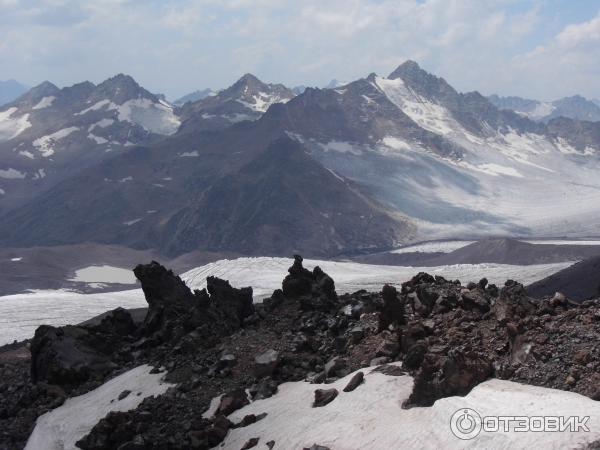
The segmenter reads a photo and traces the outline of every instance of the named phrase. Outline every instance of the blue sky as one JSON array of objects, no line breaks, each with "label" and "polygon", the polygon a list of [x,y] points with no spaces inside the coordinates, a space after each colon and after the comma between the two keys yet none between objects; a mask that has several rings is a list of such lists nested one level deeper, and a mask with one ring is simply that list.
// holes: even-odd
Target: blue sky
[{"label": "blue sky", "polygon": [[98,82],[119,72],[130,74],[149,90],[165,93],[171,99],[196,89],[225,87],[249,71],[265,81],[322,86],[332,79],[353,80],[375,72],[384,76],[406,59],[414,59],[426,69],[445,78],[460,91],[478,90],[485,94],[518,95],[542,99],[551,99],[576,93],[600,99],[600,2],[594,0],[190,0],[0,0],[0,79],[12,78],[33,85],[47,79],[62,87],[84,80]]}]

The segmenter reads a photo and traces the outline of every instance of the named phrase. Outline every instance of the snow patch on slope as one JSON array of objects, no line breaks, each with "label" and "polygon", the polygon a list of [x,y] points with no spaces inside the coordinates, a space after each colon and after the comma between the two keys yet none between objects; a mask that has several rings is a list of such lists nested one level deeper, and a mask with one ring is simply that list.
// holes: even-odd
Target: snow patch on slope
[{"label": "snow patch on slope", "polygon": [[[181,123],[179,119],[174,113],[173,108],[165,102],[160,102],[156,103],[146,98],[130,99],[119,106],[107,99],[101,100],[90,107],[74,115],[84,115],[91,111],[95,111],[104,108],[108,111],[116,111],[118,120],[133,123],[141,126],[148,131],[153,133],[165,135],[175,134]],[[93,130],[93,127],[98,126],[104,127],[109,126],[112,122],[108,123],[108,119],[104,119],[92,126],[89,131]]]},{"label": "snow patch on slope", "polygon": [[24,179],[26,176],[26,174],[12,168],[7,168],[9,169],[0,169],[0,178],[9,179]]},{"label": "snow patch on slope", "polygon": [[175,134],[181,123],[179,119],[174,113],[172,107],[162,103],[155,103],[148,99],[134,99],[127,101],[121,105],[116,107],[119,121],[126,121],[138,124],[148,131],[159,134],[166,135]]},{"label": "snow patch on slope", "polygon": [[41,154],[45,158],[52,156],[55,152],[55,144],[60,140],[79,130],[79,127],[67,127],[69,128],[62,129],[56,132],[39,138],[33,141],[33,144]]},{"label": "snow patch on slope", "polygon": [[29,121],[29,113],[18,117],[12,117],[17,110],[17,107],[12,107],[7,110],[0,112],[0,142],[11,140],[33,125]]},{"label": "snow patch on slope", "polygon": [[[39,417],[26,445],[25,450],[77,450],[75,443],[89,433],[95,425],[111,411],[128,411],[136,408],[147,397],[163,395],[172,384],[163,381],[164,373],[151,374],[152,367],[148,365],[142,365],[128,371],[108,381],[99,387],[83,395],[67,399],[63,405]],[[132,391],[129,395],[118,401],[118,395],[126,390]]]},{"label": "snow patch on slope", "polygon": [[452,117],[450,113],[443,107],[419,95],[407,86],[401,78],[391,79],[377,77],[375,81],[376,87],[384,93],[388,98],[391,101],[415,122],[420,126],[425,129],[441,135],[446,135],[462,128]]},{"label": "snow patch on slope", "polygon": [[271,95],[263,92],[259,92],[258,94],[252,96],[251,101],[247,101],[240,99],[235,100],[239,103],[243,105],[247,108],[260,113],[265,113],[272,104],[279,103],[285,103],[290,100],[287,98],[283,98],[277,95]]},{"label": "snow patch on slope", "polygon": [[[337,449],[383,449],[406,448],[432,449],[449,448],[484,448],[489,450],[512,448],[574,448],[600,438],[600,404],[584,396],[564,391],[524,385],[508,381],[493,379],[478,385],[466,397],[450,397],[439,400],[431,407],[402,409],[401,404],[410,396],[414,380],[409,376],[388,376],[368,368],[362,370],[365,374],[364,382],[351,393],[342,391],[354,373],[327,385],[317,385],[302,381],[285,383],[279,386],[278,393],[270,398],[253,402],[228,416],[234,423],[240,421],[245,415],[267,413],[265,418],[248,426],[231,430],[221,446],[227,449],[240,449],[250,438],[260,437],[260,446],[271,440],[275,440],[277,448],[292,449],[308,448],[315,444]],[[450,420],[455,411],[469,407],[483,416],[591,416],[588,425],[590,432],[523,432],[481,433],[473,440],[460,440],[450,430]],[[314,391],[318,388],[336,388],[340,394],[325,407],[313,408]]]},{"label": "snow patch on slope", "polygon": [[51,96],[46,96],[48,97],[43,97],[36,105],[31,108],[34,110],[38,110],[50,107],[56,98],[57,97]]},{"label": "snow patch on slope", "polygon": [[74,276],[70,281],[89,283],[108,283],[131,284],[136,284],[136,278],[131,270],[122,268],[105,265],[99,266],[90,266],[76,270]]}]

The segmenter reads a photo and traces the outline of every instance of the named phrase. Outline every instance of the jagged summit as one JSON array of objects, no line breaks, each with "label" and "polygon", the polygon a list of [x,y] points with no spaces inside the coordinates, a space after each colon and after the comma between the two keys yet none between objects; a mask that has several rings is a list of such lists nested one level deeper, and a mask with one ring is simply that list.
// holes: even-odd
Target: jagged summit
[{"label": "jagged summit", "polygon": [[25,98],[33,100],[34,99],[38,99],[43,97],[48,96],[54,95],[60,91],[58,87],[49,81],[45,81],[32,88],[16,100],[19,101]]},{"label": "jagged summit", "polygon": [[435,76],[421,68],[416,61],[408,60],[396,68],[387,78],[394,80],[397,79],[402,79],[406,85],[420,95],[423,95],[429,98],[443,98],[454,97],[459,93],[448,84],[445,79]]},{"label": "jagged summit", "polygon": [[413,73],[424,72],[418,63],[412,60],[407,60],[400,65],[387,77],[391,79],[395,79],[406,73]]},{"label": "jagged summit", "polygon": [[157,102],[156,97],[138,84],[134,78],[128,75],[120,73],[104,81],[97,86],[97,96],[110,99],[116,103],[120,104],[128,100],[136,98],[147,98]]}]

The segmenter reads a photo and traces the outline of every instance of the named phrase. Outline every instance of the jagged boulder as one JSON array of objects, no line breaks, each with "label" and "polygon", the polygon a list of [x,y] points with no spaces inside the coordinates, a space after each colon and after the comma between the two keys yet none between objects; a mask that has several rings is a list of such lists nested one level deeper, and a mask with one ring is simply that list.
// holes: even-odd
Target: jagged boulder
[{"label": "jagged boulder", "polygon": [[290,299],[299,300],[301,305],[304,310],[329,310],[336,305],[337,296],[333,279],[324,272],[319,267],[315,267],[312,272],[302,266],[303,258],[299,255],[294,255],[294,263],[288,270],[289,273],[283,281],[282,286],[283,296]]},{"label": "jagged boulder", "polygon": [[126,310],[122,308],[117,308],[104,316],[99,324],[91,328],[95,331],[98,331],[107,334],[113,334],[123,336],[133,335],[135,332],[137,327],[130,313]]},{"label": "jagged boulder", "polygon": [[143,325],[143,334],[151,338],[151,344],[179,341],[186,335],[185,341],[192,339],[194,343],[186,342],[186,348],[192,349],[199,345],[207,347],[213,344],[216,337],[229,334],[242,326],[245,318],[254,314],[252,291],[249,287],[238,289],[231,286],[228,281],[213,277],[207,277],[207,289],[192,292],[179,276],[154,261],[147,265],[138,265],[133,271],[140,281],[149,306],[148,312]]},{"label": "jagged boulder", "polygon": [[492,364],[485,355],[478,352],[466,350],[462,348],[453,348],[447,355],[433,354],[427,354],[419,370],[416,374],[412,393],[403,406],[407,407],[420,406],[431,406],[438,399],[451,396],[463,396],[469,393],[472,388],[489,378],[493,372]]},{"label": "jagged boulder", "polygon": [[95,375],[102,375],[117,367],[109,358],[110,353],[103,353],[98,349],[106,345],[101,339],[85,328],[76,326],[54,327],[45,325],[37,329],[31,344],[31,374],[34,382],[43,381],[51,384],[62,385],[73,385],[86,381]]},{"label": "jagged boulder", "polygon": [[379,331],[386,330],[391,325],[399,325],[405,323],[405,317],[404,302],[399,297],[396,288],[387,284],[383,286],[382,293],[383,305],[379,317]]},{"label": "jagged boulder", "polygon": [[501,290],[498,298],[493,306],[492,310],[497,320],[502,323],[506,323],[513,320],[531,315],[536,312],[537,306],[527,294],[526,290],[523,285],[512,280],[507,280],[505,285]]}]

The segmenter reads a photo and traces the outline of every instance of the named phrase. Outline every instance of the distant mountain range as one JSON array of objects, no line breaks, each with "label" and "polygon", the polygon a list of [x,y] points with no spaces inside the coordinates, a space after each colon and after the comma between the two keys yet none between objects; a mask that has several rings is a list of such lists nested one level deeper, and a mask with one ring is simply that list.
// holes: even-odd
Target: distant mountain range
[{"label": "distant mountain range", "polygon": [[203,90],[198,90],[188,94],[174,101],[174,105],[181,106],[189,102],[195,102],[217,94],[217,92],[208,88]]},{"label": "distant mountain range", "polygon": [[544,102],[516,97],[501,97],[493,95],[487,98],[497,107],[503,109],[509,109],[514,111],[533,120],[547,122],[553,118],[562,117],[585,121],[600,121],[600,102],[597,100],[588,100],[581,96],[575,96],[563,98],[552,102]]},{"label": "distant mountain range", "polygon": [[12,79],[4,81],[0,81],[0,107],[14,100],[26,92],[30,88]]},{"label": "distant mountain range", "polygon": [[374,74],[347,84],[326,89],[306,88],[300,95],[280,84],[267,84],[248,73],[227,89],[173,106],[142,88],[131,78],[121,74],[98,85],[83,83],[62,90],[46,82],[0,111],[0,245],[12,247],[90,242],[118,244],[141,249],[156,249],[175,256],[192,250],[231,251],[247,254],[287,254],[298,251],[306,255],[329,256],[386,249],[413,239],[499,235],[590,235],[596,233],[600,214],[600,123],[561,117],[539,122],[494,103],[477,92],[459,93],[443,79],[424,71],[414,61],[406,61],[385,78]]}]

